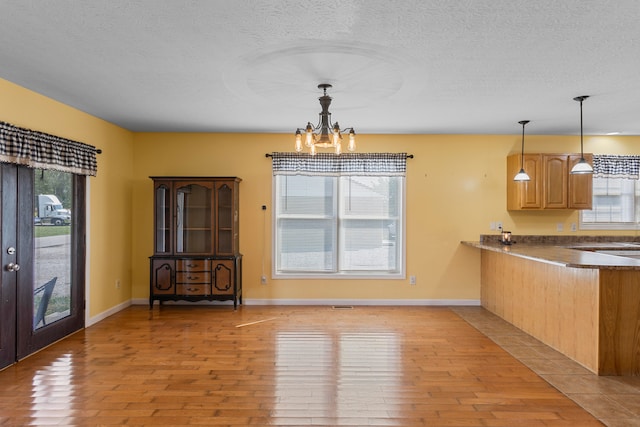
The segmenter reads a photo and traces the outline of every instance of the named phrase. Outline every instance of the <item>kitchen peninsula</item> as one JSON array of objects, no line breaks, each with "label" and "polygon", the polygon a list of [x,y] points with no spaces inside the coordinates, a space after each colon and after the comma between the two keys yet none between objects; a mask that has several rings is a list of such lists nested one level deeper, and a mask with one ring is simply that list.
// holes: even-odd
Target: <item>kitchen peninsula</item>
[{"label": "kitchen peninsula", "polygon": [[640,375],[640,238],[633,236],[512,236],[513,245],[503,245],[497,235],[482,235],[479,242],[461,242],[481,250],[481,302],[483,307],[584,366],[598,375]]}]

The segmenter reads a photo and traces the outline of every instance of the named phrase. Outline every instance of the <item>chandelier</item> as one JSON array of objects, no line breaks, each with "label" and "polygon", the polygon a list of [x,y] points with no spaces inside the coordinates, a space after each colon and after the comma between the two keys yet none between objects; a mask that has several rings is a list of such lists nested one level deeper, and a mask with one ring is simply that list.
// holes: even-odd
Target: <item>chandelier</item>
[{"label": "chandelier", "polygon": [[314,127],[310,121],[304,129],[298,128],[295,134],[295,151],[300,153],[303,149],[303,137],[302,133],[304,130],[304,146],[308,147],[311,155],[317,154],[317,148],[333,148],[336,154],[341,154],[342,150],[342,133],[349,131],[349,142],[347,147],[348,151],[355,151],[356,147],[355,136],[355,132],[353,128],[346,128],[341,130],[338,122],[331,124],[331,115],[329,109],[332,99],[327,93],[327,89],[332,88],[331,84],[324,83],[318,85],[318,88],[323,90],[324,94],[319,99],[322,110],[319,114],[319,123]]}]

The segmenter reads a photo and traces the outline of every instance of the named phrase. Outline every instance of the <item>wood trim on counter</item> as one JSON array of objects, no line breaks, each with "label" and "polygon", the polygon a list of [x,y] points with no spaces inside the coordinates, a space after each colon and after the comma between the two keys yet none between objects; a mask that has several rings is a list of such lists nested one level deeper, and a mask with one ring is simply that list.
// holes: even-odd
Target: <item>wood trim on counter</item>
[{"label": "wood trim on counter", "polygon": [[596,373],[600,375],[640,375],[640,358],[636,357],[640,352],[640,271],[590,268],[574,268],[500,252],[484,249],[481,252],[481,302],[483,307]]},{"label": "wood trim on counter", "polygon": [[600,275],[600,289],[599,296],[600,300],[599,315],[599,371],[604,375],[640,375],[640,273],[635,271],[601,270]]}]

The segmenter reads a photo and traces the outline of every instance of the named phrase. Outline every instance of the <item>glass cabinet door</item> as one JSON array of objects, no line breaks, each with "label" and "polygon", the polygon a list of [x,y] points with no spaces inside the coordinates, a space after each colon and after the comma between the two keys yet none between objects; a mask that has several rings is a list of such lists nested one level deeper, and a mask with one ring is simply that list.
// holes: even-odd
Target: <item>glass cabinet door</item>
[{"label": "glass cabinet door", "polygon": [[155,253],[171,253],[171,204],[170,199],[171,195],[169,185],[164,183],[160,183],[156,186],[155,193],[155,210],[154,214],[155,218]]},{"label": "glass cabinet door", "polygon": [[212,252],[212,233],[213,229],[212,224],[212,184],[203,182],[195,183],[197,182],[185,183],[180,182],[176,184],[176,237],[176,248],[175,252],[179,254],[204,254]]},{"label": "glass cabinet door", "polygon": [[233,192],[232,188],[224,182],[217,187],[217,251],[218,254],[234,254],[234,218],[235,214]]}]

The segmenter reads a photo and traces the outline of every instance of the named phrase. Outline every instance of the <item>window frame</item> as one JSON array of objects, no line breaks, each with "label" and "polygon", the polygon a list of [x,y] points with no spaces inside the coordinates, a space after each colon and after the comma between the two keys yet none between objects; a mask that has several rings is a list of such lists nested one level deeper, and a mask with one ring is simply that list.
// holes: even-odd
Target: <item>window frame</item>
[{"label": "window frame", "polygon": [[[629,213],[636,219],[632,222],[628,221],[612,222],[587,222],[584,220],[585,212],[593,210],[597,208],[596,199],[597,195],[595,191],[592,197],[593,201],[591,210],[581,210],[579,216],[579,225],[581,230],[625,230],[634,231],[640,229],[640,180],[631,180],[634,184],[634,193],[631,197],[627,192],[625,197],[629,197],[633,200],[632,207],[633,211]],[[609,180],[618,179],[623,179],[626,181],[630,181],[626,178],[612,177],[595,177],[592,179],[605,179]]]},{"label": "window frame", "polygon": [[[332,176],[336,179],[333,184],[334,194],[332,218],[335,224],[335,234],[332,238],[335,250],[331,253],[336,265],[336,271],[327,272],[310,270],[304,272],[290,271],[284,272],[278,269],[279,257],[279,232],[278,225],[280,217],[278,211],[278,177],[284,177],[288,175],[272,175],[272,199],[273,203],[272,232],[272,279],[327,279],[331,280],[350,279],[371,279],[375,280],[402,279],[406,278],[406,176],[389,175],[389,177],[399,179],[399,198],[398,207],[399,211],[397,216],[399,223],[396,242],[397,247],[396,256],[400,258],[397,262],[398,270],[394,272],[386,271],[359,271],[355,272],[340,270],[340,265],[344,252],[340,246],[344,228],[340,227],[341,219],[341,209],[340,205],[341,191],[340,176]],[[368,176],[365,174],[353,174],[353,176]],[[316,176],[323,176],[321,173]]]}]

